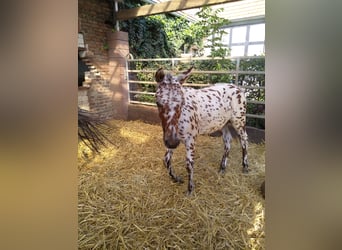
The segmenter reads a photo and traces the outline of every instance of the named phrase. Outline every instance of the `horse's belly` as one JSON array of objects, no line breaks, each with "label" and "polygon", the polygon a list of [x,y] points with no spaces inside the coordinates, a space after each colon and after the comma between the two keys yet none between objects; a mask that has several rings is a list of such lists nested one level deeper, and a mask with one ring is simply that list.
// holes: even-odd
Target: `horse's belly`
[{"label": "horse's belly", "polygon": [[231,112],[224,112],[226,113],[220,112],[211,112],[201,116],[200,118],[199,125],[199,133],[202,134],[209,134],[222,129],[223,126],[228,122],[231,117]]}]

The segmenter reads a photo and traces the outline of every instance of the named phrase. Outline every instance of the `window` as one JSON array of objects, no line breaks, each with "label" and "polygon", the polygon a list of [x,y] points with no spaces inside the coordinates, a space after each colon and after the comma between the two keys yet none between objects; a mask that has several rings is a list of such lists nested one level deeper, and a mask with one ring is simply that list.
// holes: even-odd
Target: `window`
[{"label": "window", "polygon": [[257,44],[255,45],[249,45],[248,48],[247,55],[249,56],[260,55],[264,53],[264,45],[262,44]]},{"label": "window", "polygon": [[259,24],[255,25],[251,25],[250,28],[249,38],[249,42],[264,42],[265,38],[265,24]]},{"label": "window", "polygon": [[232,43],[244,43],[246,39],[246,35],[247,27],[245,26],[241,26],[243,27],[236,27],[231,29],[232,37]]},{"label": "window", "polygon": [[229,45],[230,37],[229,33],[225,33],[227,34],[223,34],[222,39],[222,43],[227,46]]},{"label": "window", "polygon": [[222,39],[222,43],[227,46],[231,49],[231,56],[248,56],[261,55],[265,53],[264,40],[265,42],[265,23],[261,23],[257,24],[243,25],[232,27],[226,28],[225,30],[228,34],[224,35]]},{"label": "window", "polygon": [[243,46],[231,46],[231,56],[243,56],[244,54],[245,46],[241,45]]}]

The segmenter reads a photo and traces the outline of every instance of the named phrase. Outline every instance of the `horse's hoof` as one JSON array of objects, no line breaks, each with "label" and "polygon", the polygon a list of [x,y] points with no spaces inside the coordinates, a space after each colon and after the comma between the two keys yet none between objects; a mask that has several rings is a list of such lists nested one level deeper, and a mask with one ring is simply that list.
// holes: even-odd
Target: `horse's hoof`
[{"label": "horse's hoof", "polygon": [[224,169],[219,169],[218,173],[223,175],[224,173],[225,175],[226,170]]},{"label": "horse's hoof", "polygon": [[183,183],[184,183],[183,179],[180,177],[175,177],[174,180],[174,182],[182,184]]},{"label": "horse's hoof", "polygon": [[249,169],[247,168],[243,168],[242,172],[245,174],[249,173]]},{"label": "horse's hoof", "polygon": [[194,184],[190,183],[189,182],[187,193],[188,196],[191,196],[193,192],[194,188]]}]

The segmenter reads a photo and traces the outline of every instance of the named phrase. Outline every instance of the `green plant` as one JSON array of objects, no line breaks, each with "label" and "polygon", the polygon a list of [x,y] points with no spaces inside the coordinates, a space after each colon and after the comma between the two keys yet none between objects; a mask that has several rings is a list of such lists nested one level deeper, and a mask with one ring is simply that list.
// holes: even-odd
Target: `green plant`
[{"label": "green plant", "polygon": [[109,50],[109,46],[107,42],[106,42],[102,45],[102,49],[108,51]]},{"label": "green plant", "polygon": [[[187,27],[189,22],[183,18],[174,16],[167,14],[160,14],[162,15],[157,15],[145,17],[141,17],[121,22],[120,30],[128,32],[129,38],[130,53],[136,58],[156,58],[175,57],[181,53],[180,49],[182,44],[183,38],[182,30]],[[120,3],[121,8],[131,8],[143,5],[145,3],[141,1],[127,0]]]},{"label": "green plant", "polygon": [[[219,17],[218,14],[223,11],[223,8],[218,9],[214,10],[209,7],[204,7],[196,14],[200,19],[200,21],[192,23],[184,30],[185,35],[184,46],[189,47],[192,45],[196,45],[199,47],[198,54],[199,56],[203,55],[203,50],[205,47],[211,49],[211,57],[224,57],[229,55],[229,50],[223,46],[221,41],[223,35],[227,33],[221,28],[225,25],[229,24],[229,20],[224,18]],[[206,40],[207,45],[203,45]]]},{"label": "green plant", "polygon": [[[245,90],[249,100],[261,102],[265,102],[265,74],[256,74],[251,73],[247,74],[240,74],[238,78],[238,84],[243,86],[256,87],[251,89],[249,87]],[[240,69],[246,71],[265,71],[265,58],[250,58],[246,59],[240,59]],[[247,103],[247,113],[261,115],[265,115],[265,104]],[[265,120],[258,118],[247,118],[247,125],[258,128],[265,129]],[[258,88],[262,86],[264,88]]]}]

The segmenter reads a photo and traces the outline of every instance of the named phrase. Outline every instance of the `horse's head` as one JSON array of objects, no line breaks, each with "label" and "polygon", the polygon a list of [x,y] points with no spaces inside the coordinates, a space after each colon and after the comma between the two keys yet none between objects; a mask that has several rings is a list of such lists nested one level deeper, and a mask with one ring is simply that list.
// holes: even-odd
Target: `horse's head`
[{"label": "horse's head", "polygon": [[155,74],[155,79],[157,83],[156,99],[156,103],[158,107],[159,112],[159,116],[161,120],[164,134],[164,142],[166,147],[171,148],[176,148],[179,144],[179,138],[177,137],[178,131],[178,124],[181,113],[181,110],[184,103],[184,97],[183,92],[182,85],[189,76],[191,72],[192,68],[182,73],[177,76],[173,76],[169,73],[165,73],[161,67]]}]

